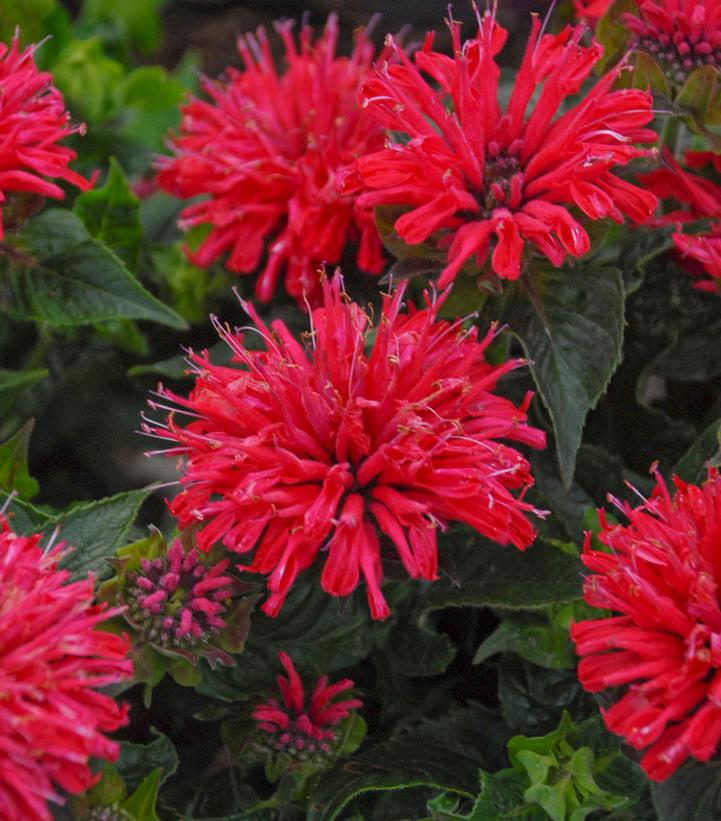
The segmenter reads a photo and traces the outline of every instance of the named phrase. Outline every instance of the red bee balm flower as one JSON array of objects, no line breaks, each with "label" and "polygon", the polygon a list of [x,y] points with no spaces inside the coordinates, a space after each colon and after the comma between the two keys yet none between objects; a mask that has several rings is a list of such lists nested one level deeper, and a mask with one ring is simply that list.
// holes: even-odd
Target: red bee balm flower
[{"label": "red bee balm flower", "polygon": [[625,693],[603,714],[606,725],[636,749],[646,749],[640,764],[653,781],[665,780],[690,756],[705,762],[716,753],[721,739],[721,569],[721,477],[713,471],[702,488],[674,479],[677,491],[673,499],[660,475],[652,498],[636,509],[617,503],[629,520],[629,525],[608,524],[600,510],[601,531],[598,538],[611,552],[591,549],[588,535],[582,562],[595,573],[586,579],[584,592],[587,604],[615,611],[621,615],[576,623],[570,631],[581,659],[577,673],[584,688],[592,692],[623,686]]},{"label": "red bee balm flower", "polygon": [[[16,36],[9,47],[0,42],[0,205],[8,203],[8,194],[23,192],[33,195],[62,199],[65,195],[59,186],[45,178],[57,178],[86,191],[93,184],[68,168],[69,163],[76,158],[76,153],[69,148],[57,145],[64,137],[83,130],[84,126],[71,127],[62,96],[52,84],[50,73],[38,71],[33,58],[35,46],[30,46],[21,51]],[[3,235],[3,226],[0,218],[0,240]]]},{"label": "red bee balm flower", "polygon": [[317,682],[313,690],[307,708],[305,702],[305,691],[291,659],[285,652],[279,652],[279,658],[288,675],[287,679],[278,674],[277,679],[283,704],[274,699],[258,706],[252,714],[260,730],[267,735],[267,742],[273,751],[285,752],[294,757],[305,757],[309,755],[330,753],[337,736],[333,728],[349,715],[350,711],[362,706],[362,701],[354,699],[331,703],[334,697],[353,687],[353,681],[345,679],[329,686],[327,676],[322,676]]},{"label": "red bee balm flower", "polygon": [[375,48],[363,33],[359,34],[351,58],[335,57],[338,28],[335,15],[329,17],[323,36],[313,44],[311,28],[303,27],[297,47],[288,22],[275,26],[286,48],[287,70],[279,76],[263,29],[238,41],[245,71],[228,68],[228,83],[203,82],[211,102],[194,100],[184,107],[181,134],[170,141],[176,157],[161,160],[158,181],[169,192],[182,198],[209,195],[204,201],[189,206],[181,213],[183,228],[207,224],[211,230],[191,259],[203,268],[228,251],[227,268],[247,274],[258,268],[267,241],[267,253],[255,292],[260,301],[270,301],[280,272],[285,265],[287,291],[303,305],[304,297],[316,302],[320,291],[318,269],[323,262],[337,263],[349,239],[359,239],[358,266],[368,273],[379,273],[383,265],[380,241],[370,214],[356,208],[352,197],[337,192],[336,179],[358,156],[383,146],[383,131],[356,103],[357,88],[369,72]]},{"label": "red bee balm flower", "polygon": [[[496,237],[490,265],[501,278],[516,279],[521,273],[525,239],[557,265],[569,254],[578,258],[589,250],[588,234],[568,209],[573,205],[591,219],[609,218],[622,223],[624,214],[641,223],[647,219],[656,207],[656,197],[615,176],[610,169],[648,153],[631,143],[655,141],[655,133],[641,127],[652,119],[650,94],[637,90],[610,91],[619,69],[606,74],[578,104],[554,119],[565,97],[578,91],[603,53],[598,43],[588,48],[578,45],[583,29],[565,29],[561,34],[540,36],[540,22],[534,16],[530,38],[506,111],[502,114],[497,99],[499,69],[494,59],[506,40],[506,33],[488,14],[480,21],[476,38],[460,43],[460,23],[451,23],[454,58],[432,51],[432,36],[415,56],[413,65],[396,45],[400,64],[388,66],[362,87],[363,104],[388,130],[409,136],[407,141],[388,143],[385,149],[360,158],[348,185],[368,189],[358,199],[359,205],[406,205],[412,209],[397,220],[394,228],[408,244],[422,243],[441,231],[441,243],[449,245],[448,263],[439,281],[441,288],[451,281],[466,261],[475,257],[479,265],[484,264],[492,236]],[[538,98],[527,118],[526,109],[538,89]],[[430,76],[440,90],[423,78],[422,71]],[[448,95],[452,104],[451,111],[443,103]]]},{"label": "red bee balm flower", "polygon": [[673,85],[680,88],[694,69],[708,65],[721,66],[721,4],[716,0],[641,0],[637,14],[627,13],[622,14],[622,21],[633,34],[636,40],[635,47],[652,55],[662,68]]},{"label": "red bee balm flower", "polygon": [[693,285],[699,290],[717,292],[721,283],[721,225],[717,225],[714,230],[704,235],[687,235],[677,232],[672,237],[677,252],[683,265],[696,275],[702,277],[706,275],[711,279],[701,279]]},{"label": "red bee balm flower", "polygon": [[495,331],[478,342],[475,330],[436,319],[440,301],[421,309],[401,313],[403,287],[385,298],[377,330],[359,306],[343,299],[340,276],[323,282],[324,305],[312,312],[310,343],[303,349],[278,319],[267,329],[251,306],[244,305],[266,342],[267,351],[245,349],[241,337],[219,328],[243,368],[213,366],[206,353],[190,356],[198,376],[188,400],[161,388],[160,392],[196,418],[181,428],[171,413],[167,425],[144,425],[147,432],[179,443],[165,454],[187,456],[183,490],[170,505],[182,528],[197,525],[197,546],[205,551],[220,538],[227,547],[242,554],[257,549],[248,570],[269,575],[270,596],[262,610],[276,616],[296,576],[312,564],[322,548],[326,557],[321,582],[323,589],[333,596],[348,596],[364,575],[373,618],[385,618],[389,612],[380,588],[382,576],[378,530],[392,543],[411,578],[436,579],[436,527],[462,520],[495,541],[524,549],[535,535],[524,513],[537,511],[510,492],[533,484],[528,463],[517,451],[498,442],[504,438],[544,447],[544,433],[525,424],[530,393],[520,407],[491,393],[502,375],[525,363],[514,359],[494,368],[482,356]]},{"label": "red bee balm flower", "polygon": [[615,0],[573,0],[573,5],[577,16],[587,22],[594,24],[605,14]]},{"label": "red bee balm flower", "polygon": [[62,553],[62,544],[44,552],[39,545],[40,535],[24,538],[13,533],[2,516],[0,526],[0,817],[7,821],[49,821],[53,817],[46,802],[64,802],[56,787],[71,793],[81,793],[97,781],[88,766],[90,758],[116,759],[119,746],[101,734],[127,724],[125,707],[95,690],[132,676],[132,664],[126,659],[128,640],[96,629],[97,625],[117,612],[93,605],[93,578],[69,583],[69,572],[56,568]]}]

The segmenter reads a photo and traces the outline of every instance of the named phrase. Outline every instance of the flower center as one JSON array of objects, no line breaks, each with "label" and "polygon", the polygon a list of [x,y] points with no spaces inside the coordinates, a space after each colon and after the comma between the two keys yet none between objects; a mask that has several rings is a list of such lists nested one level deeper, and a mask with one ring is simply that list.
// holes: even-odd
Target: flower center
[{"label": "flower center", "polygon": [[644,37],[639,40],[637,47],[651,55],[661,66],[666,76],[676,88],[680,88],[686,81],[689,75],[694,69],[709,65],[721,66],[721,46],[712,44],[703,38],[694,43],[689,42],[681,31],[677,30],[672,36],[666,33],[659,33],[657,37]]},{"label": "flower center", "polygon": [[141,559],[141,572],[128,574],[128,618],[141,634],[144,640],[168,648],[186,648],[204,644],[225,627],[224,619],[225,601],[231,594],[229,586],[232,580],[220,574],[229,563],[225,560],[212,568],[199,562],[196,549],[184,554],[181,544],[177,543],[168,550],[167,556],[153,559]]},{"label": "flower center", "polygon": [[494,209],[501,208],[516,209],[521,205],[524,179],[520,157],[520,151],[522,147],[522,140],[516,139],[507,148],[503,148],[494,140],[487,145],[485,156],[484,187],[475,194],[484,219],[490,218]]}]

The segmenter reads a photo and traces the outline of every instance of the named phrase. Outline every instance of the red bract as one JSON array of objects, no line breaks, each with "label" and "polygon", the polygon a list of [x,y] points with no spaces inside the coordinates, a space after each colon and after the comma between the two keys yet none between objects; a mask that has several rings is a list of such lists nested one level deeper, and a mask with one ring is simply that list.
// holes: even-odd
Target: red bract
[{"label": "red bract", "polygon": [[669,777],[689,756],[707,762],[715,753],[721,739],[721,611],[719,593],[721,575],[721,478],[714,472],[701,488],[675,478],[676,492],[673,498],[659,475],[653,497],[636,509],[617,503],[629,520],[629,525],[609,524],[600,511],[601,531],[598,538],[611,552],[592,549],[588,536],[583,557],[584,564],[595,573],[585,580],[584,594],[587,604],[614,611],[620,615],[573,624],[571,634],[581,659],[577,673],[584,688],[594,693],[608,688],[624,688],[622,696],[603,714],[606,725],[636,749],[646,749],[640,764],[651,779],[659,782]]},{"label": "red bract", "polygon": [[69,582],[69,572],[57,569],[63,545],[42,552],[39,535],[28,538],[14,535],[3,516],[0,525],[0,816],[7,821],[49,821],[53,817],[46,802],[64,802],[58,789],[77,794],[87,789],[97,780],[88,766],[91,758],[115,760],[119,746],[102,735],[126,724],[126,709],[95,689],[125,680],[132,675],[132,664],[126,659],[128,640],[96,629],[98,624],[116,613],[93,605],[93,579]]},{"label": "red bract", "polygon": [[276,616],[296,576],[312,564],[322,548],[325,558],[321,585],[332,596],[348,596],[364,576],[373,618],[385,618],[389,612],[380,588],[382,580],[379,533],[387,536],[411,578],[436,579],[436,530],[452,521],[463,521],[495,541],[523,549],[535,538],[525,514],[535,510],[520,498],[532,481],[528,463],[516,450],[499,443],[504,438],[544,447],[544,433],[525,424],[530,393],[520,407],[492,393],[500,377],[524,363],[517,359],[492,367],[483,357],[496,329],[479,341],[474,330],[436,319],[440,301],[402,313],[403,287],[384,299],[377,329],[359,306],[345,299],[340,277],[323,282],[324,305],[312,312],[308,344],[303,348],[278,319],[267,329],[252,307],[244,305],[266,343],[267,351],[245,349],[241,335],[218,328],[243,368],[214,366],[206,353],[190,356],[196,372],[196,385],[187,400],[161,388],[160,394],[188,411],[192,421],[182,428],[171,413],[167,425],[147,424],[144,430],[178,445],[163,453],[187,458],[182,491],[170,505],[182,528],[197,526],[197,546],[205,551],[218,540],[239,554],[256,550],[247,570],[268,575],[271,593],[262,610]]},{"label": "red bract", "polygon": [[[87,191],[93,184],[68,168],[69,163],[76,158],[75,151],[56,143],[69,135],[81,130],[83,126],[71,127],[62,96],[52,84],[50,73],[38,71],[33,58],[35,45],[21,50],[16,36],[9,47],[0,42],[0,206],[8,203],[8,194],[23,193],[61,199],[65,196],[60,186],[44,178],[57,178]],[[0,218],[0,240],[3,235],[3,224]]]},{"label": "red bract", "polygon": [[338,28],[335,15],[330,16],[322,36],[314,44],[310,27],[301,29],[299,46],[292,35],[292,20],[275,26],[285,46],[287,65],[285,73],[277,73],[264,30],[239,38],[238,47],[245,66],[243,72],[229,67],[227,83],[203,82],[209,101],[194,100],[184,107],[181,134],[170,141],[176,157],[160,160],[159,182],[168,192],[183,198],[208,195],[203,201],[186,207],[181,216],[182,227],[209,226],[210,232],[190,259],[204,268],[227,252],[226,266],[234,272],[251,273],[264,261],[255,292],[260,301],[270,301],[282,268],[286,267],[285,288],[303,307],[305,298],[316,303],[320,292],[319,268],[324,262],[337,263],[349,241],[358,240],[357,262],[362,271],[379,274],[383,264],[380,241],[371,216],[356,208],[352,197],[338,193],[336,179],[357,156],[381,147],[384,132],[356,103],[357,88],[369,72],[375,49],[363,32],[358,35],[351,58],[335,57]]},{"label": "red bract", "polygon": [[332,702],[336,696],[353,687],[353,680],[344,679],[332,685],[328,685],[328,677],[324,675],[316,683],[311,694],[309,704],[305,704],[305,691],[291,659],[285,652],[279,652],[279,658],[288,675],[287,679],[280,675],[276,678],[283,702],[273,699],[256,707],[252,714],[260,730],[267,735],[267,742],[273,750],[294,756],[300,754],[329,753],[337,736],[333,728],[349,715],[350,711],[362,706],[363,702],[358,699]]},{"label": "red bract", "polygon": [[721,283],[721,225],[717,224],[713,230],[707,234],[697,235],[687,235],[677,232],[672,236],[676,250],[682,264],[694,274],[701,277],[707,276],[711,279],[699,279],[694,285],[698,290],[717,292]]},{"label": "red bract", "polygon": [[[673,225],[679,222],[686,222],[706,218],[721,218],[721,186],[702,176],[688,171],[680,165],[669,151],[665,149],[663,157],[663,167],[638,176],[639,181],[662,201],[674,200],[683,207],[667,210],[663,215],[655,217],[652,222],[658,225]],[[702,152],[686,152],[686,163],[691,158],[697,168],[700,164],[699,156]]]},{"label": "red bract", "polygon": [[624,13],[621,18],[636,40],[636,47],[651,54],[664,70],[668,79],[679,88],[684,84],[690,72],[697,68],[709,65],[721,66],[721,6],[717,0],[643,0],[638,5],[638,14]]},{"label": "red bract", "polygon": [[[505,42],[506,33],[488,14],[480,21],[476,38],[460,43],[460,23],[451,23],[454,58],[432,51],[432,36],[411,62],[395,44],[399,65],[389,65],[362,87],[362,104],[390,131],[407,135],[409,140],[388,143],[385,149],[360,158],[349,185],[369,189],[358,198],[361,205],[405,205],[411,209],[395,222],[396,232],[410,245],[422,243],[441,231],[441,245],[448,245],[448,262],[438,284],[449,284],[466,261],[474,257],[482,266],[495,236],[491,265],[498,276],[513,280],[520,275],[525,244],[529,242],[557,266],[569,255],[579,258],[589,250],[589,236],[569,208],[573,205],[591,219],[609,218],[622,223],[624,214],[641,223],[654,211],[657,198],[612,174],[611,168],[647,154],[632,143],[655,141],[656,134],[641,127],[652,119],[650,94],[637,90],[611,91],[618,69],[604,76],[577,105],[556,116],[567,95],[577,93],[603,52],[600,46],[583,47],[578,43],[583,29],[566,29],[559,35],[540,36],[540,22],[534,17],[530,39],[504,114],[497,101],[499,70],[494,58]],[[539,95],[528,117],[526,111],[535,92]],[[420,72],[425,72],[441,89],[430,83]]]},{"label": "red bract", "polygon": [[573,4],[578,17],[594,25],[606,12],[610,7],[614,0],[573,0]]}]

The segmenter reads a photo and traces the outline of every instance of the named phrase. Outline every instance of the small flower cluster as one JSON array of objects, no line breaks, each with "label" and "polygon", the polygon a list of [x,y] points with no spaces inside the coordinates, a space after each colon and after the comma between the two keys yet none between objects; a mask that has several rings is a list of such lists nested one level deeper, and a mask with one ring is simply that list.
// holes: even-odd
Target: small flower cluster
[{"label": "small flower cluster", "polygon": [[129,573],[127,591],[128,611],[127,616],[144,640],[166,648],[190,648],[206,643],[227,626],[223,617],[227,601],[232,596],[234,581],[231,577],[223,575],[230,562],[227,558],[210,567],[199,561],[199,554],[194,548],[185,553],[180,541],[176,540],[168,549],[165,556],[151,559],[141,558],[141,571]]},{"label": "small flower cluster", "polygon": [[288,677],[276,676],[282,700],[272,699],[256,707],[252,714],[262,735],[261,741],[273,753],[284,753],[291,757],[302,761],[315,756],[323,757],[332,753],[337,745],[338,737],[335,727],[348,716],[351,711],[362,706],[363,702],[356,698],[332,702],[335,697],[353,687],[353,682],[347,678],[329,686],[327,676],[322,676],[314,686],[307,706],[303,685],[290,657],[281,651],[279,657]]}]

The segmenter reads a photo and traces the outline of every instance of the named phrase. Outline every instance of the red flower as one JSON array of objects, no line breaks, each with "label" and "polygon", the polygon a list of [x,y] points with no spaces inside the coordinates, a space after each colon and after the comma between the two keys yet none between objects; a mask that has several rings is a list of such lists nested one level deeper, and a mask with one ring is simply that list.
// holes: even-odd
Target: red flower
[{"label": "red flower", "polygon": [[[395,230],[409,244],[422,243],[440,231],[442,244],[449,245],[448,263],[439,281],[441,288],[451,281],[466,261],[474,257],[482,266],[495,236],[491,265],[498,276],[514,280],[520,275],[525,242],[529,242],[557,266],[570,254],[578,258],[589,250],[588,234],[568,209],[573,205],[591,219],[609,218],[622,223],[624,214],[641,223],[647,219],[656,207],[656,197],[616,177],[610,169],[648,153],[631,143],[655,141],[656,134],[641,127],[652,119],[650,94],[637,90],[610,91],[619,69],[604,76],[578,104],[556,117],[564,98],[577,92],[602,54],[601,46],[582,47],[579,42],[583,29],[565,29],[561,34],[540,36],[540,21],[534,17],[529,43],[504,114],[497,101],[499,69],[494,60],[506,40],[506,32],[488,14],[480,21],[476,38],[460,43],[460,23],[451,23],[454,58],[432,51],[432,36],[415,56],[415,65],[394,45],[400,64],[389,66],[362,87],[363,106],[391,132],[407,135],[409,139],[390,143],[384,149],[359,159],[352,185],[369,189],[357,200],[361,205],[396,204],[411,208],[395,222]],[[525,113],[535,92],[539,96],[529,116]],[[430,76],[440,88],[440,92],[425,79],[421,71]],[[450,109],[443,103],[447,96],[453,104]]]},{"label": "red flower", "polygon": [[699,279],[694,285],[698,290],[713,292],[718,292],[721,281],[721,224],[717,224],[712,231],[707,234],[695,235],[686,235],[679,232],[674,233],[672,238],[681,262],[691,273],[702,277],[706,275],[712,279]]},{"label": "red flower", "polygon": [[[662,200],[674,199],[683,207],[670,210],[652,221],[659,225],[678,225],[678,230],[672,236],[675,248],[674,255],[678,263],[698,279],[693,286],[700,290],[716,292],[721,275],[721,186],[706,177],[686,171],[667,150],[664,155],[665,167],[639,176],[639,180]],[[686,164],[690,167],[699,168],[710,162],[717,171],[721,168],[719,157],[711,152],[689,152],[684,153]],[[705,234],[689,235],[681,233],[681,224],[702,219],[713,219],[711,230]]]},{"label": "red flower", "polygon": [[[661,216],[653,218],[652,222],[657,225],[673,225],[679,222],[686,222],[706,218],[721,217],[721,187],[709,179],[686,170],[676,161],[671,152],[666,149],[663,155],[663,167],[638,176],[639,182],[661,200],[675,200],[684,207],[668,211]],[[701,165],[699,157],[706,152],[686,152],[686,162],[691,167],[690,158],[694,167]]]},{"label": "red flower", "polygon": [[621,19],[635,37],[635,47],[652,55],[663,69],[666,76],[673,85],[680,88],[694,69],[708,65],[721,66],[721,6],[717,0],[642,0],[638,5],[638,14],[624,13]]},{"label": "red flower", "polygon": [[283,702],[273,699],[259,706],[251,713],[261,731],[268,735],[267,742],[273,750],[287,753],[293,756],[300,754],[329,753],[337,737],[333,728],[349,715],[350,711],[362,706],[363,702],[358,699],[331,702],[337,695],[353,687],[353,680],[345,679],[328,686],[328,677],[324,675],[315,684],[307,708],[305,702],[305,691],[291,659],[285,652],[279,652],[279,658],[288,675],[287,679],[280,675],[276,678]]},{"label": "red flower", "polygon": [[[30,46],[21,51],[16,35],[9,47],[0,42],[0,205],[9,204],[8,195],[18,192],[60,199],[64,197],[63,190],[56,184],[44,178],[57,178],[87,191],[93,184],[68,168],[69,163],[76,158],[75,152],[57,143],[70,134],[83,131],[84,126],[71,127],[62,96],[52,84],[50,73],[38,71],[33,58],[35,46]],[[0,218],[0,240],[3,235],[3,224]]]},{"label": "red flower", "polygon": [[676,493],[673,499],[660,475],[651,499],[635,509],[617,502],[629,520],[629,525],[609,524],[600,510],[601,531],[598,538],[611,552],[591,549],[588,535],[583,558],[584,564],[596,574],[585,579],[585,602],[595,607],[610,609],[621,615],[576,623],[570,630],[580,659],[578,676],[585,689],[595,693],[606,688],[625,688],[622,696],[603,714],[606,725],[636,749],[646,749],[640,764],[654,782],[668,778],[689,756],[705,762],[714,755],[721,739],[721,610],[719,594],[721,572],[721,478],[714,471],[702,488],[674,479]]},{"label": "red flower", "polygon": [[125,658],[128,648],[127,639],[95,629],[98,624],[116,613],[93,605],[93,578],[69,583],[69,572],[56,568],[62,553],[62,544],[44,552],[39,545],[40,535],[27,538],[14,535],[3,516],[0,520],[0,817],[9,821],[49,821],[53,818],[46,802],[64,802],[57,788],[76,794],[88,789],[97,779],[88,767],[90,758],[116,759],[119,746],[102,735],[126,724],[126,708],[95,689],[130,678],[133,665]]},{"label": "red flower", "polygon": [[573,4],[578,17],[589,23],[594,24],[603,16],[615,0],[573,0]]},{"label": "red flower", "polygon": [[380,531],[394,547],[411,578],[436,579],[436,529],[452,521],[463,521],[495,541],[524,549],[535,537],[525,512],[539,512],[520,499],[532,480],[528,463],[516,450],[498,442],[507,438],[543,448],[545,434],[525,424],[530,393],[520,407],[492,392],[501,376],[524,363],[517,359],[492,367],[482,355],[495,334],[493,327],[482,341],[460,323],[436,320],[441,300],[401,314],[403,287],[384,300],[377,329],[358,305],[345,301],[340,277],[323,282],[324,305],[311,313],[311,333],[304,349],[280,320],[267,329],[252,307],[244,305],[266,343],[267,351],[245,349],[241,336],[218,327],[242,368],[212,365],[206,353],[191,356],[197,383],[187,400],[161,388],[159,394],[178,404],[193,420],[182,428],[171,413],[167,425],[145,424],[145,431],[178,443],[164,454],[187,457],[183,490],[170,505],[182,528],[197,526],[197,546],[205,551],[218,540],[239,554],[256,550],[247,570],[268,575],[271,593],[262,610],[276,616],[296,576],[312,564],[322,549],[325,556],[321,587],[332,596],[348,596],[364,576],[373,618],[385,618],[389,612],[381,590]]},{"label": "red flower", "polygon": [[351,238],[359,241],[357,260],[361,270],[378,274],[383,264],[380,241],[370,215],[356,208],[352,197],[337,192],[336,179],[357,156],[382,146],[384,132],[356,103],[356,90],[369,71],[375,48],[363,33],[358,35],[351,58],[334,57],[338,30],[336,15],[331,14],[321,37],[313,44],[311,28],[303,27],[298,47],[291,33],[292,21],[275,25],[286,49],[287,71],[278,75],[263,28],[237,42],[246,70],[228,69],[228,83],[203,82],[211,102],[194,100],[184,107],[181,134],[170,141],[176,157],[160,160],[159,185],[181,198],[208,195],[203,201],[184,208],[181,226],[209,225],[211,231],[190,259],[203,268],[228,251],[227,267],[234,272],[251,273],[265,260],[256,288],[257,299],[266,302],[272,298],[280,271],[286,267],[285,289],[303,305],[305,297],[316,302],[320,292],[318,268],[325,262],[337,263]]}]

